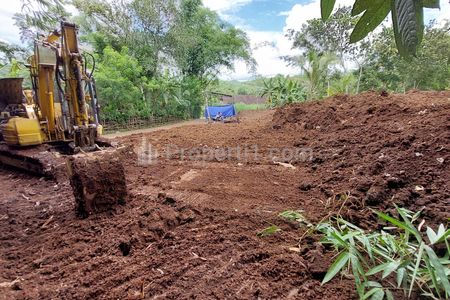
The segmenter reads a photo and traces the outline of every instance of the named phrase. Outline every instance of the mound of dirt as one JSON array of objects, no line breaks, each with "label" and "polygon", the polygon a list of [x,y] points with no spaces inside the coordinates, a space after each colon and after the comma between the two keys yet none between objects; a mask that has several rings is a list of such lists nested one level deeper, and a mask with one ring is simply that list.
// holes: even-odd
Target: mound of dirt
[{"label": "mound of dirt", "polygon": [[449,168],[450,156],[450,92],[420,92],[414,91],[403,95],[392,95],[370,92],[355,96],[339,95],[322,101],[291,105],[277,110],[274,114],[272,124],[273,128],[286,134],[291,134],[299,141],[308,141],[301,144],[312,148],[314,155],[313,162],[320,177],[326,175],[319,170],[326,170],[328,174],[318,182],[316,190],[326,191],[340,185],[339,182],[346,181],[347,189],[352,193],[338,195],[349,202],[343,208],[345,217],[360,225],[372,223],[371,217],[361,212],[366,206],[384,210],[392,208],[393,203],[416,211],[423,210],[426,216],[433,222],[445,222],[449,215],[448,208],[450,204]]},{"label": "mound of dirt", "polygon": [[[368,93],[356,96],[336,96],[323,101],[292,105],[280,109],[242,113],[239,124],[207,124],[201,122],[122,137],[121,142],[133,147],[138,157],[152,157],[146,160],[137,159],[131,150],[122,157],[128,192],[127,204],[82,220],[75,217],[75,201],[69,184],[17,174],[10,170],[0,170],[2,193],[0,202],[0,260],[0,299],[318,299],[357,299],[353,281],[345,276],[322,286],[321,282],[337,253],[319,243],[320,236],[312,235],[299,240],[308,228],[281,218],[279,213],[288,210],[301,210],[305,218],[314,224],[338,214],[359,226],[372,229],[381,226],[372,209],[395,213],[394,204],[416,211],[423,209],[425,225],[433,227],[450,217],[450,92],[413,92],[403,95]],[[272,223],[282,230],[275,234],[263,237],[257,235]],[[198,159],[211,151],[222,154],[221,158]],[[309,154],[299,157],[283,157],[293,150]],[[115,184],[115,171],[111,167],[111,185]],[[403,296],[400,290],[397,299]]]}]

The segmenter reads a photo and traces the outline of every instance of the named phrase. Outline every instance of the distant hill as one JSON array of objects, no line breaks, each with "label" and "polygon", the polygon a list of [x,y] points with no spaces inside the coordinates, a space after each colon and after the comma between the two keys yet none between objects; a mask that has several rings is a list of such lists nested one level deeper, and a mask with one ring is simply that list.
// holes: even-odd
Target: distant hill
[{"label": "distant hill", "polygon": [[230,104],[233,103],[255,104],[262,104],[266,103],[266,99],[262,97],[250,95],[233,95],[235,96],[228,97],[224,96],[220,97],[221,101],[221,102]]},{"label": "distant hill", "polygon": [[[217,85],[212,91],[233,96],[244,96],[242,95],[251,96],[255,96],[260,97],[261,94],[264,88],[264,81],[270,79],[265,77],[258,77],[254,79],[247,81],[236,81],[238,80],[226,81],[220,80]],[[295,78],[300,79],[300,76],[292,76],[289,78]]]},{"label": "distant hill", "polygon": [[248,81],[235,81],[237,80],[229,81],[224,81],[220,80],[218,84],[214,89],[215,92],[232,95],[234,96],[239,95],[249,95],[258,96],[261,94],[264,85],[263,82],[265,78],[261,78],[263,77]]}]

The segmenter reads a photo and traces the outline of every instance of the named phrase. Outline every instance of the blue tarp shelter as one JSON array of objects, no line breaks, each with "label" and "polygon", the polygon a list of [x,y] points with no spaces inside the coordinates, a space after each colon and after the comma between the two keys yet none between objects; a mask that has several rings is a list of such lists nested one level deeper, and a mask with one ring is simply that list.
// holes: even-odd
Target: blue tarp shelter
[{"label": "blue tarp shelter", "polygon": [[237,116],[237,112],[235,107],[232,103],[228,105],[212,106],[206,106],[205,111],[205,119],[221,120],[229,118],[236,117]]}]

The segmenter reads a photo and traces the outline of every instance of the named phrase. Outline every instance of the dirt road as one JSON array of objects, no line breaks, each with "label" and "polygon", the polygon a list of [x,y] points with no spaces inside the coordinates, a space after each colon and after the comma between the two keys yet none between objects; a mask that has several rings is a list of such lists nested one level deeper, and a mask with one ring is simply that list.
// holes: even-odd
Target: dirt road
[{"label": "dirt road", "polygon": [[199,124],[206,123],[206,120],[203,120],[199,119],[197,120],[192,120],[179,122],[155,127],[137,130],[131,131],[119,132],[109,133],[104,136],[107,138],[114,139],[116,138],[123,137],[135,134],[145,134],[154,132],[162,130],[167,130],[179,127]]},{"label": "dirt road", "polygon": [[[121,142],[132,147],[124,160],[130,196],[126,204],[113,211],[80,220],[75,217],[73,199],[67,183],[57,183],[6,171],[0,171],[0,180],[3,190],[0,212],[0,288],[0,299],[306,299],[351,299],[356,297],[352,281],[336,279],[322,287],[320,283],[335,254],[318,243],[319,236],[309,236],[298,242],[306,227],[282,219],[277,215],[284,210],[300,210],[312,224],[337,214],[364,228],[374,228],[379,224],[371,209],[393,212],[393,203],[414,210],[423,209],[427,226],[447,221],[450,201],[450,108],[449,93],[429,93],[386,96],[373,93],[352,97],[340,96],[321,102],[290,106],[276,111],[245,112],[239,124],[196,124],[120,137]],[[257,237],[258,232],[275,223],[282,231],[266,237]]]}]

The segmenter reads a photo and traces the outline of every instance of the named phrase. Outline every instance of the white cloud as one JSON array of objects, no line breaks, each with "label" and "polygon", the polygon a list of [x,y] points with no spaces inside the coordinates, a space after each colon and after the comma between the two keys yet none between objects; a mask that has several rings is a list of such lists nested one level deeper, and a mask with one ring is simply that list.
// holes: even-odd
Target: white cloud
[{"label": "white cloud", "polygon": [[207,7],[214,11],[218,12],[219,14],[223,14],[223,13],[235,10],[253,1],[254,0],[203,0],[203,4]]},{"label": "white cloud", "polygon": [[[280,57],[288,55],[293,55],[297,53],[297,51],[291,49],[291,42],[285,37],[283,32],[255,31],[247,31],[253,50],[253,56],[258,64],[256,74],[271,77],[278,74],[291,75],[298,74],[299,71],[295,68],[291,67],[287,67],[285,62]],[[253,74],[248,73],[247,66],[242,62],[237,62],[235,65],[235,72],[224,72],[220,75],[222,79],[235,79],[240,80],[249,79]]]},{"label": "white cloud", "polygon": [[[290,11],[279,12],[279,16],[286,16],[286,24],[282,32],[274,32],[246,30],[253,48],[264,42],[268,42],[268,45],[254,49],[253,56],[258,64],[256,74],[269,77],[279,74],[288,75],[294,75],[300,73],[297,68],[287,66],[285,61],[280,57],[299,54],[298,50],[292,49],[292,42],[286,36],[288,29],[300,29],[302,25],[308,20],[320,17],[320,0],[314,0],[307,4],[295,4]],[[226,79],[239,79],[237,80],[249,79],[253,75],[248,72],[245,64],[239,61],[235,65],[235,72],[225,72],[221,74],[221,78]],[[353,4],[354,0],[337,0],[336,7]],[[220,2],[237,2],[235,1],[217,1]]]},{"label": "white cloud", "polygon": [[2,25],[0,28],[0,39],[9,43],[20,43],[20,39],[19,32],[18,28],[14,24],[13,18],[14,14],[20,12],[21,8],[21,1],[12,1],[0,0],[0,7],[0,21]]},{"label": "white cloud", "polygon": [[[279,56],[295,55],[299,52],[290,48],[292,44],[285,35],[288,29],[299,30],[308,20],[320,17],[320,0],[313,0],[306,4],[295,4],[290,11],[280,12],[278,16],[286,16],[286,23],[283,32],[261,32],[246,30],[253,46],[254,47],[264,41],[270,42],[273,46],[267,46],[254,50],[253,55],[258,64],[257,74],[265,76],[273,76],[277,74],[291,75],[299,73],[297,69],[290,67],[286,67],[285,63]],[[441,10],[431,9],[425,9],[425,15],[426,21],[433,19],[437,20],[438,24],[443,24],[446,20],[450,19],[450,5],[447,0],[441,0]],[[236,63],[235,69],[234,73],[224,73],[221,77],[225,79],[236,79],[240,80],[252,77],[245,67],[244,63]],[[353,5],[354,0],[337,0],[335,8]],[[231,1],[222,1],[226,3]]]},{"label": "white cloud", "polygon": [[425,9],[425,13],[424,11],[426,21],[427,20],[430,20],[435,19],[439,25],[444,25],[446,21],[450,21],[450,5],[448,0],[440,0],[440,4],[441,8],[440,10],[434,9]]},{"label": "white cloud", "polygon": [[[307,4],[298,4],[294,5],[290,11],[285,13],[287,15],[286,22],[285,30],[290,29],[299,30],[303,24],[304,24],[309,20],[320,17],[321,13],[320,4],[320,0],[315,0]],[[355,0],[337,0],[336,2],[335,9],[339,7],[345,6],[349,6],[353,4]]]},{"label": "white cloud", "polygon": [[[9,43],[17,44],[21,45],[20,37],[20,33],[19,28],[15,26],[15,22],[13,18],[14,14],[21,12],[22,7],[22,3],[18,0],[12,1],[4,0],[0,0],[0,23],[3,25],[0,28],[0,39]],[[78,13],[77,9],[72,5],[67,5],[66,8],[68,12],[74,15]],[[7,1],[9,5],[1,5],[6,3]]]},{"label": "white cloud", "polygon": [[[280,12],[279,16],[286,16],[286,26],[282,32],[274,32],[246,30],[253,48],[257,47],[253,52],[253,56],[258,64],[256,74],[269,77],[279,74],[288,75],[294,75],[300,73],[297,68],[287,66],[285,61],[281,57],[299,54],[298,50],[292,49],[292,42],[286,37],[287,29],[298,29],[308,20],[320,17],[320,0],[316,0],[307,4],[296,4],[290,11]],[[244,63],[240,62],[235,64],[235,72],[231,72],[221,74],[221,78],[226,79],[248,79],[253,76],[248,71]],[[355,0],[338,0],[336,6],[347,4]],[[264,42],[268,42],[269,45],[258,47],[257,46]]]}]

